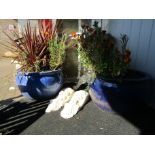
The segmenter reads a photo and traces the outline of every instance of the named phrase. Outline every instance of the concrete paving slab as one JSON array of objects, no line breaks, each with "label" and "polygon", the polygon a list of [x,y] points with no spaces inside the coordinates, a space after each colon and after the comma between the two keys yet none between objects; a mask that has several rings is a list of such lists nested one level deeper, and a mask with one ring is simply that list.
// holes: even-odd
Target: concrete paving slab
[{"label": "concrete paving slab", "polygon": [[136,127],[131,123],[124,118],[116,114],[115,114],[100,110],[94,103],[90,102],[86,104],[84,108],[76,115],[72,118],[66,120],[60,117],[60,110],[56,112],[52,112],[48,114],[45,114],[20,134],[24,135],[127,135],[131,134],[131,135],[140,133],[139,129]]}]

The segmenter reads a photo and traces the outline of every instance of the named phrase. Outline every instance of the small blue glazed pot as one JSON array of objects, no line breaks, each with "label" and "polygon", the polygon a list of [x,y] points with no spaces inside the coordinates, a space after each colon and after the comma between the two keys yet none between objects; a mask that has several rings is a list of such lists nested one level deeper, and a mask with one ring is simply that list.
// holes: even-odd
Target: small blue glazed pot
[{"label": "small blue glazed pot", "polygon": [[139,106],[141,106],[144,104],[149,102],[151,98],[152,88],[152,82],[151,78],[147,74],[137,71],[131,71],[134,73],[132,77],[125,78],[120,82],[117,81],[113,79],[106,79],[102,77],[97,77],[91,86],[89,92],[91,97],[93,101],[97,106],[103,110],[105,110],[111,112],[125,112],[132,108]]},{"label": "small blue glazed pot", "polygon": [[60,70],[56,70],[54,71],[34,72],[25,73],[17,72],[16,79],[16,83],[18,86],[22,94],[26,97],[37,100],[46,100],[52,98],[59,92],[63,85],[63,78],[62,71]]}]

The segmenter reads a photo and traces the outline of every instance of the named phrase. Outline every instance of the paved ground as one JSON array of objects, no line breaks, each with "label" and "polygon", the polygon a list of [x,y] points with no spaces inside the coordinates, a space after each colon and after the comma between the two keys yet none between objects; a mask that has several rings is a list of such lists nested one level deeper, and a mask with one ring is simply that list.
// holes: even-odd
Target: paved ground
[{"label": "paved ground", "polygon": [[116,135],[151,134],[155,135],[155,124],[154,126],[155,118],[155,111],[151,108],[146,106],[137,108],[139,109],[134,109],[128,113],[124,114],[115,114],[100,110],[95,104],[90,101],[84,107],[78,114],[74,117],[70,119],[66,120],[60,117],[60,110],[56,112],[52,112],[48,114],[45,114],[45,110],[50,102],[48,101],[40,102],[28,100],[22,97],[17,98],[1,101],[0,102],[0,134],[7,135],[19,135],[17,134],[26,135]]},{"label": "paved ground", "polygon": [[[15,76],[16,72],[15,65],[10,63],[12,59],[8,58],[0,57],[0,101],[3,100],[18,96],[19,94],[20,96],[20,93],[15,83]],[[12,87],[16,88],[11,90],[9,88],[11,87]]]},{"label": "paved ground", "polygon": [[106,112],[101,110],[95,105],[91,102],[89,102],[76,116],[70,119],[66,120],[60,117],[60,111],[56,112],[52,112],[48,114],[45,114],[34,123],[30,126],[24,131],[20,134],[33,135],[113,135],[118,134],[122,135],[127,134],[138,134],[140,133],[139,129],[122,117],[118,115]]},{"label": "paved ground", "polygon": [[26,100],[21,97],[10,101],[11,105],[7,107],[2,107],[0,110],[0,133],[5,134],[3,135],[11,134],[34,135],[96,135],[127,134],[140,134],[140,130],[130,122],[123,117],[119,115],[106,112],[99,109],[95,104],[91,102],[87,103],[83,109],[74,117],[70,119],[66,120],[60,117],[60,111],[54,112],[48,113],[50,114],[45,114],[45,110],[49,102],[31,102]]}]

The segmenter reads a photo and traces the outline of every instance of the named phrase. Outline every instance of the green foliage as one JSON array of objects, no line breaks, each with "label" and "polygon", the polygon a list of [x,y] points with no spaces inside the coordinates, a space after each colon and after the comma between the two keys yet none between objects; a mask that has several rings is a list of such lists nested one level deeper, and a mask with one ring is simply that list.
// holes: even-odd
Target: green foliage
[{"label": "green foliage", "polygon": [[[106,33],[106,31],[102,30],[100,26],[99,28],[97,22],[94,23],[94,28],[92,28],[88,26],[82,26],[83,30],[83,32],[80,38],[80,40],[78,44],[78,51],[80,56],[81,62],[83,66],[94,71],[96,75],[102,75],[105,77],[111,77],[113,78],[123,76],[126,74],[128,68],[129,60],[129,55],[130,57],[129,49],[126,54],[126,48],[128,40],[128,39],[127,35],[122,35],[121,37],[121,41],[122,47],[124,52],[123,53],[118,50],[116,46],[115,38],[111,35]],[[125,59],[127,61],[124,61],[124,57]]]},{"label": "green foliage", "polygon": [[122,53],[124,53],[126,49],[127,44],[129,39],[127,35],[125,34],[121,34],[120,39],[122,51]]},{"label": "green foliage", "polygon": [[66,53],[65,51],[68,46],[66,43],[68,37],[66,37],[68,36],[64,34],[64,36],[63,34],[60,38],[57,34],[55,37],[56,38],[51,39],[49,42],[48,49],[50,53],[50,67],[53,71],[54,70],[58,68],[61,67],[65,59]]}]

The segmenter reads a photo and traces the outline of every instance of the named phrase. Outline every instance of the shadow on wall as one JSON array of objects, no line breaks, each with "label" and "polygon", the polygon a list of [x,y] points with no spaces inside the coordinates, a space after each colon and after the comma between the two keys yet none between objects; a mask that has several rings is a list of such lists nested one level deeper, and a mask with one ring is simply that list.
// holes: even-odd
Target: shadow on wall
[{"label": "shadow on wall", "polygon": [[10,135],[19,134],[30,125],[44,114],[46,107],[47,109],[48,102],[46,101],[42,102],[38,102],[34,101],[28,102],[27,100],[21,99],[21,100],[16,102],[12,99],[15,99],[13,98],[9,99],[0,101],[0,134],[5,135]]},{"label": "shadow on wall", "polygon": [[77,82],[78,74],[78,55],[77,51],[73,48],[71,48],[67,50],[66,59],[64,63],[63,69],[64,81],[66,83],[68,83]]}]

